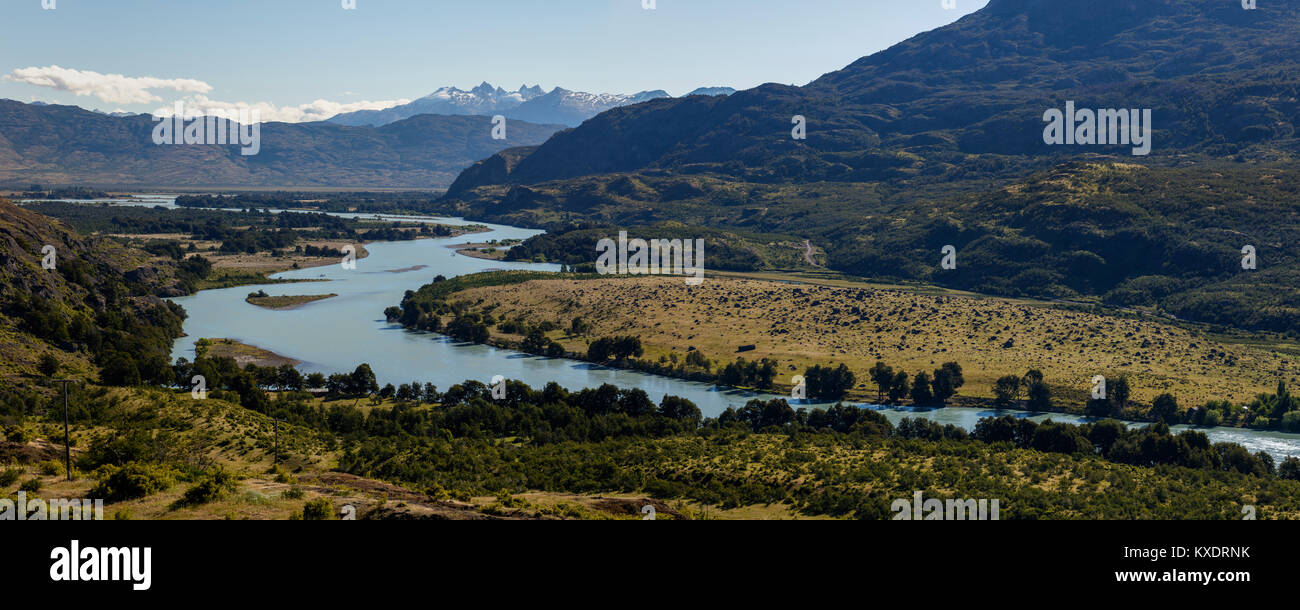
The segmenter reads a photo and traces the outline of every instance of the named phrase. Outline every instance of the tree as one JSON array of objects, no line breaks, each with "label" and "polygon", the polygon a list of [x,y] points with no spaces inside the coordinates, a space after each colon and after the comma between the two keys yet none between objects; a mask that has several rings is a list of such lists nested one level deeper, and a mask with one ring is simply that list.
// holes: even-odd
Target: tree
[{"label": "tree", "polygon": [[595,362],[606,362],[612,358],[614,347],[614,343],[612,339],[606,337],[598,339],[590,343],[587,355],[588,359]]},{"label": "tree", "polygon": [[909,394],[909,377],[905,371],[899,371],[895,376],[889,391],[889,400],[896,403],[906,398]]},{"label": "tree", "polygon": [[1127,376],[1122,376],[1110,383],[1109,396],[1115,407],[1122,411],[1126,408],[1131,397],[1131,391],[1129,382]]},{"label": "tree", "polygon": [[1279,421],[1283,419],[1288,413],[1300,407],[1299,401],[1291,396],[1287,387],[1284,381],[1279,380],[1271,417],[1273,419]]},{"label": "tree", "polygon": [[1300,459],[1293,457],[1287,457],[1282,462],[1278,468],[1277,474],[1279,478],[1300,481]]},{"label": "tree", "polygon": [[572,319],[569,334],[572,336],[586,336],[591,332],[592,326],[580,317],[576,317]]},{"label": "tree", "polygon": [[1084,412],[1085,416],[1102,418],[1111,416],[1113,411],[1112,402],[1108,399],[1089,399],[1085,406]]},{"label": "tree", "polygon": [[[1040,373],[1035,376],[1026,375],[1026,379],[1031,379],[1027,389],[1028,408],[1033,411],[1046,411],[1051,409],[1052,405],[1051,391]],[[1032,374],[1037,371],[1031,371]]]},{"label": "tree", "polygon": [[1152,419],[1158,422],[1175,423],[1178,411],[1178,405],[1175,397],[1172,394],[1166,393],[1157,396],[1153,403],[1151,410],[1151,415]]},{"label": "tree", "polygon": [[640,338],[635,336],[625,336],[614,338],[613,352],[616,359],[625,359],[631,357],[640,357],[643,353],[643,348]]},{"label": "tree", "polygon": [[809,397],[827,400],[837,400],[843,397],[856,383],[856,377],[846,365],[841,364],[836,368],[825,367],[818,365],[806,369],[804,376]]},{"label": "tree", "polygon": [[883,402],[885,395],[889,392],[894,380],[894,372],[892,368],[881,361],[877,361],[875,365],[869,371],[869,378],[877,385],[878,391],[878,402]]},{"label": "tree", "polygon": [[659,414],[664,417],[677,420],[693,422],[698,424],[702,417],[701,411],[694,403],[687,399],[675,396],[665,395],[659,406]]},{"label": "tree", "polygon": [[378,392],[379,389],[374,372],[368,364],[364,363],[359,365],[349,377],[348,388],[348,393],[354,395],[359,395],[363,396]]},{"label": "tree", "polygon": [[743,364],[743,360],[729,363],[722,370],[718,376],[718,383],[722,385],[736,387],[743,385],[745,380]]},{"label": "tree", "polygon": [[58,372],[60,365],[59,360],[50,354],[44,354],[39,358],[38,370],[44,377],[53,377]]},{"label": "tree", "polygon": [[1090,441],[1082,435],[1078,427],[1067,424],[1058,424],[1048,420],[1036,428],[1031,441],[1031,448],[1039,451],[1048,452],[1073,454],[1078,453],[1093,453],[1093,447]]},{"label": "tree", "polygon": [[[618,390],[618,403],[622,412],[633,417],[641,417],[655,412],[656,408],[654,404],[649,398],[647,393],[643,390],[639,388]],[[515,392],[516,396],[522,392]]]},{"label": "tree", "polygon": [[922,371],[917,373],[913,380],[911,391],[912,400],[919,405],[930,404],[935,399],[932,389],[930,375]]},{"label": "tree", "polygon": [[300,372],[295,368],[287,363],[278,368],[276,385],[285,390],[298,391],[303,389],[304,385],[304,379]]},{"label": "tree", "polygon": [[1014,375],[1009,375],[999,378],[994,385],[995,404],[999,407],[1003,408],[1010,407],[1015,401],[1019,400],[1021,394],[1022,378]]},{"label": "tree", "polygon": [[941,365],[941,369],[948,373],[952,380],[954,389],[958,389],[964,385],[965,381],[962,366],[955,362],[947,362]]},{"label": "tree", "polygon": [[1109,454],[1111,447],[1127,432],[1127,427],[1122,423],[1116,420],[1108,419],[1097,423],[1092,426],[1088,436],[1090,442],[1099,449],[1103,455]]},{"label": "tree", "polygon": [[533,328],[524,339],[521,344],[521,350],[527,353],[534,354],[544,354],[550,342],[543,331],[539,328]]},{"label": "tree", "polygon": [[140,385],[141,379],[139,371],[134,360],[128,356],[120,353],[113,353],[108,356],[101,372],[101,378],[104,385],[130,387]]},{"label": "tree", "polygon": [[935,401],[942,404],[956,394],[958,389],[964,384],[964,378],[961,366],[954,362],[947,362],[934,372],[932,386]]},{"label": "tree", "polygon": [[707,370],[711,368],[711,361],[700,351],[692,348],[688,350],[685,359],[685,364],[688,366],[695,366]]}]

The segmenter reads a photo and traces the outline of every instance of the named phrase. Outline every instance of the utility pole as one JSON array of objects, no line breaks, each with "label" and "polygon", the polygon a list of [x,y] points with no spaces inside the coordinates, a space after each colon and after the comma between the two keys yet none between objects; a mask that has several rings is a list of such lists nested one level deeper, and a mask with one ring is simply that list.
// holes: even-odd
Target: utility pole
[{"label": "utility pole", "polygon": [[278,431],[279,423],[287,423],[287,421],[278,419],[272,419],[274,434],[274,451],[273,464],[279,464],[280,451],[278,439]]},{"label": "utility pole", "polygon": [[60,383],[63,387],[64,405],[65,443],[65,467],[67,480],[72,482],[72,469],[70,455],[70,445],[71,441],[70,437],[69,420],[68,391],[68,384],[73,383],[82,383],[82,380],[63,379],[51,380],[56,383]]}]

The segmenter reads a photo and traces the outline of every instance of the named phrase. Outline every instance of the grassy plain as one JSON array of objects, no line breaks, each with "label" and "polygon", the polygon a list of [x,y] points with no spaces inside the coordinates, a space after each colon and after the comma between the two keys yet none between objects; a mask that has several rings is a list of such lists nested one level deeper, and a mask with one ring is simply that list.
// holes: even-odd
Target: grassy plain
[{"label": "grassy plain", "polygon": [[[684,355],[692,346],[719,364],[743,355],[748,360],[767,357],[779,361],[778,386],[788,388],[792,376],[815,364],[846,363],[860,380],[855,393],[860,399],[876,397],[866,372],[878,360],[911,373],[930,371],[951,360],[964,366],[966,382],[961,395],[990,399],[994,381],[1005,374],[1023,375],[1028,369],[1041,369],[1061,402],[1083,404],[1094,376],[1129,377],[1137,401],[1148,402],[1159,393],[1172,392],[1185,407],[1213,399],[1247,403],[1259,393],[1275,389],[1278,379],[1297,382],[1297,357],[1287,345],[1259,338],[1247,341],[1130,312],[1091,313],[1075,306],[853,284],[841,280],[829,285],[712,277],[699,287],[688,287],[681,278],[653,277],[531,281],[516,285],[473,288],[450,298],[491,309],[495,319],[523,319],[535,323],[551,321],[566,329],[577,316],[594,326],[588,337],[568,337],[559,330],[550,334],[570,351],[583,352],[591,337],[632,334],[641,338],[648,360]],[[742,353],[737,349],[750,345],[756,349]]]}]

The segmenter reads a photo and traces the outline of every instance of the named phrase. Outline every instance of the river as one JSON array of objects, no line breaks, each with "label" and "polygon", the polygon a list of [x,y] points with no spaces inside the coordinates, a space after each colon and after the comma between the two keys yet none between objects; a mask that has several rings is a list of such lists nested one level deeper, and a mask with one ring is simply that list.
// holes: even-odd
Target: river
[{"label": "river", "polygon": [[[200,338],[229,338],[302,361],[301,371],[328,373],[351,371],[358,363],[370,363],[381,385],[431,381],[442,390],[471,378],[487,383],[497,374],[539,388],[551,381],[574,390],[608,383],[627,388],[640,387],[656,402],[667,393],[684,397],[698,405],[705,416],[716,416],[729,407],[739,407],[749,400],[774,396],[593,365],[577,361],[533,356],[488,346],[459,343],[440,335],[407,331],[384,320],[383,309],[398,304],[406,290],[414,290],[438,275],[451,277],[494,269],[559,270],[556,265],[491,261],[456,254],[447,245],[510,239],[525,239],[542,231],[445,218],[383,216],[387,219],[460,225],[485,224],[491,231],[449,238],[367,244],[369,257],[357,260],[356,270],[343,269],[339,264],[279,273],[273,279],[312,279],[324,281],[274,285],[266,288],[271,294],[339,294],[292,310],[274,311],[247,304],[244,297],[260,288],[250,286],[205,291],[173,300],[187,309],[186,334],[174,345],[173,356],[194,359],[194,342]],[[972,430],[980,418],[1008,414],[1040,421],[1048,419],[1077,423],[1085,420],[1077,416],[970,408],[920,409],[860,405],[879,411],[895,423],[906,417],[919,417]],[[1300,435],[1230,428],[1201,429],[1214,442],[1238,442],[1253,452],[1266,451],[1279,461],[1285,456],[1300,456]],[[172,198],[163,194],[113,201],[119,205],[174,207]],[[339,216],[374,218],[376,214],[334,214]],[[797,407],[822,405],[792,402]]]}]

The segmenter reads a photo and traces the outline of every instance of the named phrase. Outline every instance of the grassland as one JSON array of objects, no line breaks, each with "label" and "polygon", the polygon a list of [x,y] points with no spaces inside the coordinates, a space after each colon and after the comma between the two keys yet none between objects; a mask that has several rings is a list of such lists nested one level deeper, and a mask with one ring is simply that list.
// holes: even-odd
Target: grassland
[{"label": "grassland", "polygon": [[[260,278],[260,283],[269,283],[265,276],[289,270],[315,267],[338,263],[339,257],[306,256],[289,252],[275,254],[265,251],[254,253],[237,253],[221,252],[219,241],[197,239],[185,234],[162,233],[158,234],[114,234],[110,236],[131,247],[142,248],[150,243],[165,242],[176,242],[183,250],[200,254],[212,263],[213,271],[208,280],[212,282],[228,282],[218,286],[204,286],[200,289],[241,285],[237,283],[228,283],[241,277]],[[309,246],[337,250],[350,244],[357,248],[356,257],[361,260],[369,255],[364,246],[357,246],[350,241],[335,239],[299,239],[293,246]]]},{"label": "grassland", "polygon": [[[94,388],[87,394],[74,396],[74,400],[92,403],[105,414],[100,424],[74,423],[72,427],[74,473],[70,482],[63,464],[63,450],[61,425],[33,420],[5,430],[6,438],[0,441],[0,471],[13,480],[0,485],[0,497],[16,498],[20,486],[36,481],[39,490],[27,493],[27,499],[92,499],[98,473],[80,471],[75,465],[97,439],[146,430],[158,442],[156,458],[176,469],[176,479],[162,491],[135,499],[104,504],[105,519],[192,520],[225,519],[286,519],[300,517],[307,502],[327,500],[334,506],[336,519],[345,505],[353,506],[359,519],[640,519],[639,508],[651,503],[663,518],[689,518],[691,509],[681,502],[671,504],[629,494],[617,497],[541,492],[487,496],[432,497],[424,491],[336,471],[340,450],[331,436],[285,423],[279,426],[280,462],[276,464],[273,423],[264,415],[214,397],[194,401],[189,394],[152,389]],[[212,501],[193,506],[181,501],[196,471],[226,469],[237,480],[233,490]]]},{"label": "grassland", "polygon": [[[791,376],[814,364],[845,363],[858,375],[857,397],[875,399],[875,389],[867,380],[867,370],[878,360],[914,373],[954,360],[965,368],[964,397],[991,398],[994,380],[1004,375],[1022,375],[1029,369],[1041,369],[1061,401],[1082,405],[1096,375],[1129,377],[1136,400],[1149,401],[1162,392],[1174,393],[1185,406],[1212,399],[1248,402],[1260,393],[1274,389],[1278,380],[1297,381],[1297,358],[1287,347],[1262,341],[1242,342],[1136,314],[1102,315],[1065,306],[975,296],[880,288],[786,283],[714,277],[697,287],[686,286],[680,278],[643,277],[572,280],[535,280],[515,285],[478,287],[458,293],[450,299],[491,311],[495,319],[524,319],[534,324],[550,321],[565,329],[576,316],[593,326],[587,337],[570,337],[557,330],[550,334],[569,351],[583,353],[590,337],[631,334],[640,337],[649,360],[684,356],[692,346],[718,363],[736,358],[739,346],[757,346],[743,355],[746,359],[773,358],[779,362],[778,386],[788,389]],[[493,337],[506,342],[519,338],[495,332]]]}]

